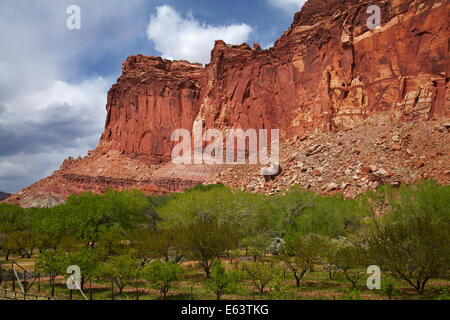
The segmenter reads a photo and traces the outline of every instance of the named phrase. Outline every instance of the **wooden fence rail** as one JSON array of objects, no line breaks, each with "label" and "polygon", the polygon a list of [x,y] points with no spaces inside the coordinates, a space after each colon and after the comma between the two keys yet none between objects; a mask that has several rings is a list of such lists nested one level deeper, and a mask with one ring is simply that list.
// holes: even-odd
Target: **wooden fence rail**
[{"label": "wooden fence rail", "polygon": [[32,294],[25,294],[21,292],[6,290],[8,289],[1,289],[0,294],[0,300],[53,300],[51,297],[41,296],[36,295]]}]

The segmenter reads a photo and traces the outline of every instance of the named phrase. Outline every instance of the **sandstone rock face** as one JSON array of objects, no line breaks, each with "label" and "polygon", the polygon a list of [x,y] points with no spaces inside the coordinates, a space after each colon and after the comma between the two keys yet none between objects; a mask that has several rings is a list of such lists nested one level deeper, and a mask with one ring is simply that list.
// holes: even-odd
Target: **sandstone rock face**
[{"label": "sandstone rock face", "polygon": [[[374,162],[388,153],[396,152],[395,161],[401,162],[410,156],[406,141],[415,145],[425,137],[408,127],[413,138],[401,137],[388,141],[378,137],[382,144],[376,155],[354,145],[339,151],[361,159],[353,169],[333,161],[333,170],[341,170],[333,177],[325,157],[330,155],[329,140],[311,139],[315,134],[324,133],[323,139],[334,140],[340,133],[364,127],[367,134],[379,132],[379,126],[399,126],[399,130],[408,126],[439,120],[439,130],[426,131],[448,143],[448,120],[450,112],[449,71],[449,30],[448,17],[450,2],[442,0],[309,0],[295,16],[293,24],[271,48],[263,51],[257,43],[252,48],[245,44],[233,46],[217,40],[211,55],[211,62],[206,67],[184,61],[171,61],[149,56],[131,56],[123,63],[123,73],[108,95],[106,126],[97,149],[84,159],[69,160],[52,176],[11,197],[13,202],[29,204],[36,194],[66,197],[70,194],[91,190],[102,193],[108,187],[120,189],[140,189],[148,193],[181,191],[198,183],[222,182],[235,187],[246,186],[239,169],[222,166],[175,166],[169,163],[172,148],[171,135],[176,128],[192,130],[195,122],[202,122],[204,128],[280,129],[282,141],[294,139],[306,158],[324,162],[319,166],[309,167],[308,161],[290,165],[283,172],[288,178],[276,181],[271,193],[296,183],[320,191],[350,190],[349,196],[389,180],[384,178],[390,174]],[[412,157],[411,168],[423,170],[438,156],[440,164],[431,177],[448,184],[448,150],[434,146],[420,150],[420,158]],[[367,25],[367,8],[374,3],[381,8],[381,26],[371,31]],[[425,175],[418,171],[398,181],[414,181]],[[313,181],[309,182],[300,176],[310,173]],[[363,182],[361,172],[371,174]],[[358,181],[359,188],[353,188],[354,181]],[[381,174],[377,175],[370,173],[376,169]],[[255,177],[261,178],[257,168]]]},{"label": "sandstone rock face", "polygon": [[291,27],[269,51],[253,50],[247,45],[229,46],[218,40],[212,54],[211,63],[202,74],[199,118],[205,119],[207,127],[280,128],[287,138],[316,129],[323,130],[338,130],[351,128],[363,120],[377,113],[388,113],[394,120],[429,119],[434,116],[441,117],[449,115],[448,66],[448,1],[378,1],[382,14],[382,24],[379,29],[369,30],[366,23],[369,16],[365,11],[374,1],[312,0],[305,4],[301,12],[297,14]]},{"label": "sandstone rock face", "polygon": [[192,129],[194,120],[203,120],[206,128],[280,129],[286,138],[315,130],[338,130],[347,129],[377,113],[389,113],[393,120],[409,121],[413,119],[428,120],[434,116],[441,117],[450,115],[448,88],[448,2],[435,0],[421,1],[406,0],[378,1],[382,14],[381,28],[368,30],[366,9],[373,4],[373,0],[310,0],[296,16],[290,29],[268,50],[263,50],[255,43],[253,50],[249,45],[232,46],[218,40],[211,54],[211,63],[205,67],[181,61],[172,62],[154,57],[132,56],[124,63],[122,76],[109,93],[106,129],[101,141],[111,149],[130,154],[140,154],[167,161],[173,146],[170,142],[171,133],[177,128]]},{"label": "sandstone rock face", "polygon": [[198,112],[199,84],[200,74],[203,68],[198,64],[193,64],[183,61],[170,61],[155,57],[138,55],[130,57],[123,64],[123,74],[112,88],[108,95],[106,127],[101,139],[99,147],[109,150],[114,150],[129,154],[135,154],[148,156],[156,161],[169,161],[173,144],[171,144],[171,135],[174,130],[180,128],[191,129]]}]

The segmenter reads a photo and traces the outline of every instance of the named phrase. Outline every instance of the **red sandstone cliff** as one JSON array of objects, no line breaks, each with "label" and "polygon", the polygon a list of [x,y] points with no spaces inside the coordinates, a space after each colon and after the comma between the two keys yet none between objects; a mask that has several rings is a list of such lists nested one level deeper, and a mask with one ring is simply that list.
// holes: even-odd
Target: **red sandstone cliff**
[{"label": "red sandstone cliff", "polygon": [[[27,205],[34,199],[50,196],[62,199],[71,193],[91,190],[102,192],[109,186],[115,188],[138,188],[149,193],[178,191],[202,182],[212,182],[225,167],[197,166],[176,167],[168,163],[173,145],[170,141],[171,133],[178,128],[192,129],[195,120],[202,120],[206,128],[281,129],[282,140],[312,136],[314,132],[336,133],[356,129],[363,124],[368,132],[380,126],[401,126],[424,122],[426,126],[444,128],[443,145],[418,151],[423,162],[431,161],[437,152],[441,163],[433,177],[444,183],[449,182],[448,130],[445,123],[450,114],[449,75],[449,2],[444,0],[396,0],[390,1],[356,0],[309,0],[295,17],[292,27],[268,51],[246,45],[233,46],[217,41],[211,55],[211,63],[204,67],[183,61],[169,61],[149,56],[131,56],[123,65],[123,73],[108,95],[106,126],[97,150],[84,159],[67,161],[55,174],[11,197],[9,201]],[[367,6],[377,4],[382,11],[382,26],[372,31],[367,28]],[[318,191],[326,190],[319,181],[311,183],[293,179],[293,181]],[[359,163],[374,162],[384,158],[383,150],[369,156],[375,159],[352,159]],[[404,146],[398,142],[393,151],[400,151],[395,161],[404,162],[410,155],[401,151]],[[411,128],[410,143],[417,143],[422,140],[421,132]],[[234,167],[225,172],[237,172],[232,175],[235,181],[243,181]],[[375,186],[363,183],[355,192]],[[408,170],[419,170],[412,165]],[[403,182],[415,180],[412,176]],[[307,174],[302,169],[298,174]]]}]

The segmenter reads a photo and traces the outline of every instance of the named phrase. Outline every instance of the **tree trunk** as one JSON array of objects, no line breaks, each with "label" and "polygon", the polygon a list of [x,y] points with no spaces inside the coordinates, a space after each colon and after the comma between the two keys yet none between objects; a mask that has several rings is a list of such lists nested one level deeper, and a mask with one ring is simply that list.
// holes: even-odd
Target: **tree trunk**
[{"label": "tree trunk", "polygon": [[53,298],[55,295],[55,279],[51,280],[51,297]]},{"label": "tree trunk", "polygon": [[115,298],[114,295],[114,280],[111,280],[111,288],[112,300],[113,302]]},{"label": "tree trunk", "polygon": [[300,285],[300,279],[296,274],[295,277],[296,281],[296,285],[299,289]]},{"label": "tree trunk", "polygon": [[89,282],[89,298],[92,302],[93,298],[92,285],[92,277],[90,277]]},{"label": "tree trunk", "polygon": [[80,284],[81,290],[84,290],[85,278],[82,274]]}]

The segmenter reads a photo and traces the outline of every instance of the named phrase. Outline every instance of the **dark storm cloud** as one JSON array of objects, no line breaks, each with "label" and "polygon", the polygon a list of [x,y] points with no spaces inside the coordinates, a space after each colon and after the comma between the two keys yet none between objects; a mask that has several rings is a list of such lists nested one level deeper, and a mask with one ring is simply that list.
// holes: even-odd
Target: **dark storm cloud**
[{"label": "dark storm cloud", "polygon": [[[11,156],[19,153],[28,154],[33,154],[64,148],[76,147],[79,143],[79,139],[83,139],[99,132],[98,121],[82,115],[78,112],[72,113],[69,111],[75,108],[67,104],[57,106],[52,105],[43,122],[26,121],[19,123],[0,125],[0,156]],[[0,106],[0,115],[2,110]]]}]

